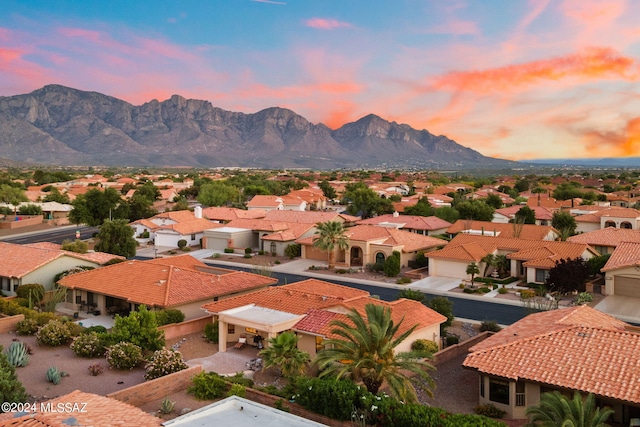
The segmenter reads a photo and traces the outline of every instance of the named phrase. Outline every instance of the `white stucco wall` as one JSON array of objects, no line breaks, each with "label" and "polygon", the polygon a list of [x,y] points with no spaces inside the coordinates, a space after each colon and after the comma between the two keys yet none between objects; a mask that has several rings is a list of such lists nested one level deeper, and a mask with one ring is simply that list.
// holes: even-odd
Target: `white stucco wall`
[{"label": "white stucco wall", "polygon": [[[98,267],[99,264],[76,258],[69,256],[62,256],[24,276],[20,284],[38,283],[43,285],[47,291],[53,288],[54,282],[54,277],[58,274],[77,266],[83,266]],[[10,292],[10,296],[16,293]]]}]

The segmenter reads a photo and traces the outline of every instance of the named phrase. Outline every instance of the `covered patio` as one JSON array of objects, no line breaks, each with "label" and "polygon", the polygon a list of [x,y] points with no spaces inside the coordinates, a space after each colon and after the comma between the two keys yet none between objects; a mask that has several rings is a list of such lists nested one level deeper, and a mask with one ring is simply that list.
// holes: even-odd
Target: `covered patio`
[{"label": "covered patio", "polygon": [[280,333],[289,330],[306,315],[298,315],[282,311],[261,307],[254,304],[249,304],[239,307],[222,311],[218,314],[219,328],[219,352],[226,352],[228,347],[236,344],[241,336],[245,336],[247,345],[257,345],[257,341],[253,340],[255,336],[260,336],[264,341],[265,347],[271,338],[275,338]]}]

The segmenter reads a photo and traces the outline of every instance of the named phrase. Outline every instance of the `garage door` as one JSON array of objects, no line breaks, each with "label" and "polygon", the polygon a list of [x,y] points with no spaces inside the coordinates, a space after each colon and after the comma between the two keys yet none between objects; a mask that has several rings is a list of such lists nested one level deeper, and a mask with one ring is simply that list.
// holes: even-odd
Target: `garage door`
[{"label": "garage door", "polygon": [[614,293],[615,295],[635,297],[640,297],[640,279],[636,278],[620,276],[615,276],[614,283]]},{"label": "garage door", "polygon": [[305,259],[316,260],[327,261],[328,257],[328,256],[327,252],[321,250],[314,247],[310,245],[306,245],[305,248]]}]

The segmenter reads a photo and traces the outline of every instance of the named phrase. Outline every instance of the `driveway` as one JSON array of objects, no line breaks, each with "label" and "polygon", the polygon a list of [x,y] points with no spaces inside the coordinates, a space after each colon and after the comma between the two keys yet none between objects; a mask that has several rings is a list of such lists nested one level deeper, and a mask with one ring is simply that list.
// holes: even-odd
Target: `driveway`
[{"label": "driveway", "polygon": [[406,287],[416,290],[424,291],[428,291],[432,293],[445,293],[452,289],[457,287],[461,283],[461,279],[457,278],[448,277],[440,276],[430,276],[414,282]]}]

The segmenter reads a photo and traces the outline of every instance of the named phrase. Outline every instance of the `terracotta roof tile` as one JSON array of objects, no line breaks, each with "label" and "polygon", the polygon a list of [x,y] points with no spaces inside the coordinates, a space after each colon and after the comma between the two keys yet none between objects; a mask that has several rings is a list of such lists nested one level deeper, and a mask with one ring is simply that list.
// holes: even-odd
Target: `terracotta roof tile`
[{"label": "terracotta roof tile", "polygon": [[411,252],[419,250],[441,246],[447,243],[445,240],[393,228],[382,227],[371,225],[359,225],[345,230],[345,236],[352,241],[365,241],[369,242],[374,241],[379,244],[393,246],[402,246],[402,252]]},{"label": "terracotta roof tile", "polygon": [[[516,232],[516,228],[514,224],[508,223],[499,223],[484,221],[458,220],[445,231],[451,234],[464,233],[465,230],[473,230],[476,232],[484,232],[488,235],[495,237],[510,238],[515,238]],[[523,239],[527,239],[542,240],[546,239],[551,232],[558,233],[550,226],[542,226],[531,224],[523,224],[520,228],[518,238]]]},{"label": "terracotta roof tile", "polygon": [[265,220],[293,223],[299,223],[316,224],[329,221],[337,221],[346,220],[351,221],[355,218],[348,215],[343,215],[336,212],[303,211],[280,210],[274,210],[266,212]]},{"label": "terracotta roof tile", "polygon": [[451,223],[434,216],[426,217],[411,215],[403,215],[395,216],[392,214],[388,214],[358,221],[357,224],[362,225],[378,225],[382,223],[402,224],[401,228],[406,228],[416,230],[422,230],[429,231],[442,229],[451,226]]},{"label": "terracotta roof tile", "polygon": [[78,410],[72,412],[64,411],[38,412],[19,417],[12,413],[12,418],[6,418],[0,421],[0,427],[20,426],[29,427],[66,427],[70,425],[93,426],[146,427],[154,427],[161,426],[162,420],[153,415],[149,414],[134,406],[103,396],[77,390],[49,401],[54,409],[59,404],[79,405],[71,407]]},{"label": "terracotta roof tile", "polygon": [[[110,266],[66,276],[58,283],[71,289],[81,289],[100,294],[111,296],[135,303],[161,307],[169,307],[258,288],[275,284],[277,280],[256,274],[236,271],[214,274],[172,265],[156,260],[146,261],[132,260]],[[187,261],[179,260],[177,264],[184,265]]]},{"label": "terracotta roof tile", "polygon": [[604,272],[626,267],[630,267],[640,265],[640,242],[621,242],[616,248],[605,265],[601,270]]},{"label": "terracotta roof tile", "polygon": [[236,219],[255,219],[264,218],[267,211],[261,210],[244,210],[235,208],[223,207],[209,207],[202,209],[203,217],[211,220],[230,221]]},{"label": "terracotta roof tile", "polygon": [[593,246],[609,246],[613,247],[617,246],[622,242],[636,242],[640,243],[640,230],[625,229],[610,227],[606,227],[606,228],[583,233],[569,237],[567,241],[578,243],[584,243]]},{"label": "terracotta roof tile", "polygon": [[164,225],[156,228],[156,232],[163,230],[173,231],[181,235],[185,235],[203,232],[204,230],[217,228],[225,226],[223,224],[215,223],[209,220],[202,218],[196,218],[185,222],[181,222],[173,224]]}]

